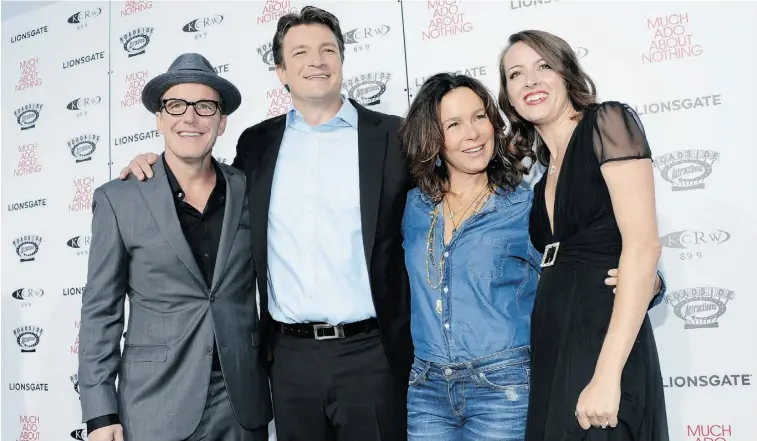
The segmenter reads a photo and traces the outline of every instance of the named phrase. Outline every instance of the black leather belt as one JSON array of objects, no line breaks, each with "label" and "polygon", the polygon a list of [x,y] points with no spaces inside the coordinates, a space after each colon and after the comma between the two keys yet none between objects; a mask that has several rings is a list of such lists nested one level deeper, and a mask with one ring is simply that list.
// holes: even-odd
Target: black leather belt
[{"label": "black leather belt", "polygon": [[305,323],[287,324],[274,321],[275,330],[283,334],[288,335],[305,338],[312,338],[318,340],[326,340],[346,338],[361,333],[367,332],[374,329],[378,329],[378,323],[375,317],[357,322],[346,324],[341,324],[334,326],[323,323]]}]

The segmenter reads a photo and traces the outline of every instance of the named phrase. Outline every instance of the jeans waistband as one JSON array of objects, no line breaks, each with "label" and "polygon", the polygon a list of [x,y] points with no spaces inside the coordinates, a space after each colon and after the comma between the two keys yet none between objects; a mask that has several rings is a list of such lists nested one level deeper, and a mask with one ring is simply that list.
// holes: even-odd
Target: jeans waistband
[{"label": "jeans waistband", "polygon": [[530,366],[530,349],[527,345],[495,353],[463,362],[449,364],[426,361],[416,357],[415,361],[420,364],[426,366],[430,370],[436,370],[441,371],[447,378],[452,378],[468,376],[472,373],[483,372],[500,369],[510,366],[521,365]]}]

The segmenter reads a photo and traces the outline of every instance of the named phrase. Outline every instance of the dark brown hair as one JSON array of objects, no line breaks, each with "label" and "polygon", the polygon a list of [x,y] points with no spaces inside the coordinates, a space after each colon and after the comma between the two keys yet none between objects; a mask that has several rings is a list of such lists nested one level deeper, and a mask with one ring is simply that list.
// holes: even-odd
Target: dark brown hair
[{"label": "dark brown hair", "polygon": [[494,154],[486,169],[490,185],[501,187],[513,187],[518,186],[528,169],[521,161],[526,157],[534,158],[531,149],[512,146],[506,134],[504,121],[496,106],[496,101],[483,84],[478,80],[469,76],[446,73],[440,73],[430,77],[425,81],[411,105],[399,131],[402,152],[408,162],[411,175],[422,192],[435,202],[439,202],[449,190],[449,179],[446,162],[442,161],[442,165],[437,167],[435,163],[438,158],[442,159],[442,152],[445,141],[439,113],[440,103],[445,95],[456,88],[465,87],[474,92],[483,101],[486,114],[494,129]]},{"label": "dark brown hair", "polygon": [[579,64],[577,56],[569,44],[561,38],[547,32],[536,30],[526,30],[511,35],[508,40],[508,46],[502,51],[499,62],[500,86],[498,101],[500,107],[511,124],[509,134],[512,138],[512,142],[519,148],[527,147],[536,151],[539,162],[546,166],[549,162],[549,152],[532,124],[521,117],[510,103],[507,91],[507,73],[504,66],[504,58],[508,50],[516,43],[520,42],[524,43],[534,50],[548,65],[554,71],[564,79],[571,106],[578,112],[579,119],[584,111],[596,105],[596,90],[594,82],[584,71]]},{"label": "dark brown hair", "polygon": [[299,13],[292,13],[282,16],[277,23],[277,27],[272,44],[272,49],[275,66],[284,66],[283,47],[284,37],[291,28],[301,25],[318,24],[326,26],[332,31],[336,38],[338,45],[341,60],[344,61],[344,56],[345,48],[343,35],[340,26],[338,18],[329,12],[313,6],[304,6]]}]

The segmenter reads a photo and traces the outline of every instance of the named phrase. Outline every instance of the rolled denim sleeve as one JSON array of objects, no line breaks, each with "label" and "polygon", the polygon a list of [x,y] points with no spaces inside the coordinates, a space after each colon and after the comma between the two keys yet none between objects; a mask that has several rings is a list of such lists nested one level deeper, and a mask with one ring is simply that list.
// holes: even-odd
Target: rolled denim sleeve
[{"label": "rolled denim sleeve", "polygon": [[660,278],[661,284],[659,292],[655,295],[651,301],[648,309],[651,309],[660,304],[661,304],[663,299],[666,292],[666,284],[663,275],[659,269],[657,272],[658,277]]}]

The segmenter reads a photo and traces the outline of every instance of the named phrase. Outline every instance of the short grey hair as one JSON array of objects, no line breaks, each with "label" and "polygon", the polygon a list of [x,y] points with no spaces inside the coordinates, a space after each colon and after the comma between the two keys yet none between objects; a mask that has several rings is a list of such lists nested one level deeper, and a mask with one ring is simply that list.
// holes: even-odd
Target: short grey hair
[{"label": "short grey hair", "polygon": [[312,6],[304,6],[299,13],[292,13],[282,16],[279,20],[272,44],[272,49],[275,66],[284,66],[283,47],[284,37],[291,28],[301,25],[318,24],[328,27],[334,34],[338,44],[340,55],[340,59],[344,62],[344,54],[345,50],[344,39],[340,26],[338,18],[331,13],[322,9]]}]

